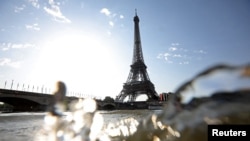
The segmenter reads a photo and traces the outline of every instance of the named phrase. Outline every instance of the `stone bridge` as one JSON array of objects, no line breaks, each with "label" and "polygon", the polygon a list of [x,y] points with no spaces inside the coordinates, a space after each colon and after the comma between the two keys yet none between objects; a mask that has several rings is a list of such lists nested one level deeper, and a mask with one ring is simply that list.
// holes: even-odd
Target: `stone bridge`
[{"label": "stone bridge", "polygon": [[[13,110],[14,112],[21,111],[46,111],[48,106],[52,104],[53,100],[53,96],[52,94],[48,94],[32,92],[23,91],[4,89],[0,89],[0,102],[3,102],[13,106],[12,112]],[[77,97],[66,97],[66,101],[69,102],[73,100],[77,99]]]},{"label": "stone bridge", "polygon": [[[5,89],[0,89],[0,102],[3,102],[13,106],[13,109],[10,109],[14,112],[23,111],[46,111],[49,105],[51,105],[53,101],[53,96],[52,94],[48,94],[33,92],[22,91]],[[157,103],[141,102],[132,102],[126,103],[108,102],[106,101],[96,100],[97,104],[98,110],[113,110],[118,109],[116,110],[129,109],[147,109],[153,106],[154,107],[162,106],[162,103],[156,102]],[[74,100],[75,100],[79,99],[76,97],[66,97],[66,102],[69,103]]]},{"label": "stone bridge", "polygon": [[[46,111],[49,105],[51,105],[53,101],[53,96],[52,94],[48,94],[33,92],[22,91],[6,89],[0,89],[0,102],[3,102],[12,106],[13,106],[13,109],[10,110],[14,112],[23,111]],[[116,107],[115,103],[105,102],[100,100],[96,100],[98,109],[101,110],[112,110],[116,108]],[[76,97],[66,97],[66,102],[70,103],[71,101],[79,99]],[[1,108],[0,110],[1,112]]]},{"label": "stone bridge", "polygon": [[52,103],[53,97],[53,95],[37,93],[33,92],[21,91],[16,90],[0,89],[0,101],[8,104],[13,106],[13,111],[41,111],[45,110],[48,105]]},{"label": "stone bridge", "polygon": [[116,104],[113,102],[109,102],[98,100],[96,100],[98,109],[101,110],[112,110],[116,109]]}]

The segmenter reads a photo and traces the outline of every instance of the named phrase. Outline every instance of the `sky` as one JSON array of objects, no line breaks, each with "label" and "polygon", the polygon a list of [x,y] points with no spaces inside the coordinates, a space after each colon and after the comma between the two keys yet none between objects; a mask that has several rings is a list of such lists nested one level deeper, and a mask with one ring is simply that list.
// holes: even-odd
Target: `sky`
[{"label": "sky", "polygon": [[115,98],[120,92],[127,79],[132,61],[134,33],[134,24],[135,8],[140,19],[140,31],[143,54],[150,80],[154,85],[157,93],[168,92],[173,92],[183,83],[192,78],[198,73],[211,66],[222,63],[234,65],[242,65],[250,63],[250,2],[245,0],[150,0],[38,0],[0,0],[0,87],[2,88],[32,91],[45,91],[52,94],[56,81],[62,81],[66,84],[68,94],[89,97],[103,98],[109,96]]}]

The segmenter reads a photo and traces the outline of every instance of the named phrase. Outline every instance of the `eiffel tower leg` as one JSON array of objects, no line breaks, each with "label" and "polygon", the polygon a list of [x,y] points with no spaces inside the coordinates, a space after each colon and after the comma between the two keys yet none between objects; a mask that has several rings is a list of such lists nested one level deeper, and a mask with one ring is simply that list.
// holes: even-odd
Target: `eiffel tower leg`
[{"label": "eiffel tower leg", "polygon": [[130,102],[133,101],[133,95],[129,95],[129,100]]},{"label": "eiffel tower leg", "polygon": [[136,101],[136,96],[137,98],[136,94],[133,94],[132,97],[132,101]]},{"label": "eiffel tower leg", "polygon": [[147,92],[147,95],[148,99],[152,99],[152,95],[150,95],[150,92]]},{"label": "eiffel tower leg", "polygon": [[117,96],[115,101],[118,102],[123,102],[123,101],[126,96],[122,90],[118,96]]}]

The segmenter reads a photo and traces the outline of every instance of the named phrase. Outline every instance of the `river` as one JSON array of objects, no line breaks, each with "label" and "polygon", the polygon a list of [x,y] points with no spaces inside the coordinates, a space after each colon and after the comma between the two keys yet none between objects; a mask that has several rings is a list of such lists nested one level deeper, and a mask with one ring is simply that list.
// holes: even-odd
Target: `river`
[{"label": "river", "polygon": [[[19,113],[0,113],[0,140],[3,141],[33,141],[39,136],[39,132],[42,128],[44,124],[44,118],[47,114],[44,112],[40,113],[26,112],[23,112]],[[158,112],[160,111],[144,110],[115,110],[113,111],[97,111],[103,118],[104,122],[103,126],[104,128],[111,124],[117,124],[121,121],[130,120],[139,120],[144,118],[150,115],[154,112]]]},{"label": "river", "polygon": [[0,140],[3,141],[11,141],[9,140],[15,141],[13,140],[22,141],[29,141],[33,140],[34,134],[40,129],[43,124],[43,119],[45,115],[45,113],[1,113],[0,116]]},{"label": "river", "polygon": [[[4,113],[0,114],[0,141],[87,141],[85,140],[94,141],[163,141],[199,141],[207,139],[207,125],[212,124],[246,124],[250,125],[250,116],[249,93],[244,93],[243,95],[239,94],[240,100],[236,98],[231,94],[226,101],[222,100],[226,97],[212,98],[212,101],[207,101],[203,104],[193,107],[187,107],[187,109],[180,109],[176,106],[171,104],[166,106],[163,110],[125,110],[103,111],[93,111],[76,110],[71,112],[67,112],[62,117],[52,116],[48,113]],[[232,97],[235,101],[230,101]]]}]

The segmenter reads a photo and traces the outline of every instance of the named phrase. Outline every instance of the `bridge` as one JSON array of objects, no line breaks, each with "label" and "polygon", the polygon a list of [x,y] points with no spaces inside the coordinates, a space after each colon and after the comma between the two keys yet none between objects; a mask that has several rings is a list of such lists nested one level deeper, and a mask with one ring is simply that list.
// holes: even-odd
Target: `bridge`
[{"label": "bridge", "polygon": [[96,100],[98,109],[101,110],[113,110],[117,108],[116,104],[113,102],[108,102],[100,100]]},{"label": "bridge", "polygon": [[[7,89],[1,89],[0,87],[0,102],[3,102],[12,106],[13,106],[13,109],[11,109],[12,112],[27,111],[46,111],[49,105],[51,105],[53,102],[53,96],[52,94],[48,94],[35,92],[24,91]],[[113,110],[116,108],[116,104],[111,102],[107,102],[100,100],[96,100],[98,109],[103,110]],[[76,100],[79,98],[71,96],[66,96],[66,102],[70,103],[71,101]],[[1,108],[0,110],[1,112]]]},{"label": "bridge", "polygon": [[[13,108],[12,111],[16,112],[17,111],[46,111],[48,106],[52,104],[53,100],[53,95],[51,94],[47,94],[34,92],[22,91],[18,90],[0,89],[0,102],[4,102],[14,107]],[[66,101],[71,101],[77,99],[76,97],[66,97]]]},{"label": "bridge", "polygon": [[[13,112],[28,111],[46,111],[49,105],[53,104],[53,95],[51,94],[40,93],[36,92],[32,92],[16,90],[4,89],[0,89],[0,102],[3,102],[12,106],[14,107],[10,110]],[[144,102],[146,101],[138,102],[126,102],[122,103],[116,102],[109,102],[100,100],[96,100],[97,104],[98,110],[113,110],[117,109],[121,110],[126,109],[149,109],[152,107],[161,107],[163,104],[160,102]],[[69,103],[74,100],[80,99],[78,97],[66,96],[66,102]]]}]

